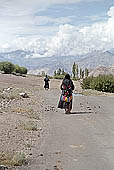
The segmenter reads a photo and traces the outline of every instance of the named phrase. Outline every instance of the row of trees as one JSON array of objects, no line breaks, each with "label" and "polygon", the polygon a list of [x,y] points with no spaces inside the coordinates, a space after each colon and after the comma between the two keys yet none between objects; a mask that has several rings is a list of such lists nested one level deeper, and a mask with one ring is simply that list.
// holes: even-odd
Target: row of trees
[{"label": "row of trees", "polygon": [[64,70],[64,69],[59,68],[59,69],[54,71],[54,78],[59,79],[63,79],[66,74],[67,74]]},{"label": "row of trees", "polygon": [[99,91],[105,92],[109,92],[114,93],[114,76],[112,75],[100,75],[96,77],[88,77],[83,80],[82,87],[84,89],[93,89]]},{"label": "row of trees", "polygon": [[88,77],[89,72],[87,68],[86,67],[84,71],[82,68],[79,68],[78,63],[77,65],[74,61],[72,68],[73,79],[80,79],[78,78],[83,79],[84,77]]},{"label": "row of trees", "polygon": [[54,76],[59,75],[65,75],[66,74],[64,70],[64,69],[59,68],[59,69],[54,71]]},{"label": "row of trees", "polygon": [[[72,68],[72,78],[75,79],[83,79],[84,77],[88,77],[89,72],[87,68],[86,67],[84,71],[82,68],[79,68],[78,63],[77,65],[74,61]],[[54,78],[60,78],[60,79],[64,77],[66,75],[64,74],[68,74],[64,71],[64,69],[59,68],[59,69],[54,71]]]},{"label": "row of trees", "polygon": [[27,74],[27,70],[28,72],[27,68],[23,67],[20,67],[20,66],[16,64],[17,65],[10,63],[12,62],[3,61],[5,62],[0,62],[0,71],[2,71],[6,74],[17,73],[23,74]]}]

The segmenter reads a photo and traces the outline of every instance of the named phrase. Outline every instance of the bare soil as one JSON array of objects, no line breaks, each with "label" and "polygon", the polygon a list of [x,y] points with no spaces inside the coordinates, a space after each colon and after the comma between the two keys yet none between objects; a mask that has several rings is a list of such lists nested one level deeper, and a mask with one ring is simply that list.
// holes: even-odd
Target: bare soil
[{"label": "bare soil", "polygon": [[[19,152],[23,152],[25,155],[27,164],[29,164],[34,157],[39,153],[35,151],[39,149],[40,138],[43,134],[45,121],[43,120],[44,102],[39,93],[40,90],[43,89],[43,82],[42,78],[38,78],[34,76],[20,77],[19,77],[12,75],[4,75],[0,74],[0,153],[3,153],[12,155],[15,153]],[[23,98],[18,94],[22,92],[27,93],[28,97],[29,98]],[[7,165],[7,160],[6,162],[6,167]]]},{"label": "bare soil", "polygon": [[[0,169],[21,170],[94,170],[108,170],[106,169],[114,170],[114,165],[113,161],[114,155],[114,146],[113,142],[114,136],[114,95],[88,91],[83,91],[80,86],[80,82],[74,82],[76,88],[74,93],[84,93],[89,96],[74,96],[73,103],[73,109],[71,115],[65,115],[63,110],[57,108],[58,101],[61,93],[60,88],[61,80],[50,80],[50,90],[48,91],[44,90],[43,86],[44,86],[43,78],[30,75],[23,77],[11,75],[6,75],[0,74],[0,165]],[[23,98],[18,94],[23,92],[28,94],[28,98]],[[22,153],[18,156],[18,160],[15,164],[15,154]],[[13,161],[9,163],[8,158],[11,157]],[[22,165],[18,166],[21,160]],[[3,155],[4,153],[5,160],[3,160]],[[24,153],[25,158],[22,157]]]}]

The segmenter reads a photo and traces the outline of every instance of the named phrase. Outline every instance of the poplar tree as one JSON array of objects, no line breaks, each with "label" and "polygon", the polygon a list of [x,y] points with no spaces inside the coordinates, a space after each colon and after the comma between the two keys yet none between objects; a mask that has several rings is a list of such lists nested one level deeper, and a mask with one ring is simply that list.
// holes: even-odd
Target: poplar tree
[{"label": "poplar tree", "polygon": [[57,74],[55,69],[54,74],[55,77]]},{"label": "poplar tree", "polygon": [[62,75],[65,75],[65,72],[63,68],[62,71]]},{"label": "poplar tree", "polygon": [[82,78],[82,69],[80,67],[80,78]]},{"label": "poplar tree", "polygon": [[73,78],[77,77],[76,76],[76,65],[74,61],[72,68],[72,70]]},{"label": "poplar tree", "polygon": [[82,78],[84,78],[84,69],[82,72]]},{"label": "poplar tree", "polygon": [[86,67],[85,69],[85,77],[88,77],[89,73],[88,69]]},{"label": "poplar tree", "polygon": [[79,74],[78,66],[76,63],[76,78],[78,78],[78,72]]},{"label": "poplar tree", "polygon": [[57,75],[61,75],[61,69],[59,68],[57,72]]}]

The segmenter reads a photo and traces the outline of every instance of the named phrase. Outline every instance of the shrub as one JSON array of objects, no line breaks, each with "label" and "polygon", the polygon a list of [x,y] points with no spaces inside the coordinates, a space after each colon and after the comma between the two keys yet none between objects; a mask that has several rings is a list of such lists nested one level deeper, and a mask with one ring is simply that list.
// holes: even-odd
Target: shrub
[{"label": "shrub", "polygon": [[14,72],[17,73],[21,73],[21,67],[20,66],[16,64],[15,67]]},{"label": "shrub", "polygon": [[22,152],[16,152],[12,154],[10,153],[4,152],[0,152],[0,165],[15,166],[21,166],[25,164],[26,162],[26,158],[24,153]]},{"label": "shrub", "polygon": [[91,87],[90,86],[90,82],[92,85],[93,81],[93,77],[89,77],[84,79],[83,78],[82,88],[85,89],[90,89]]},{"label": "shrub", "polygon": [[82,84],[82,88],[85,89],[92,89],[104,92],[109,92],[114,93],[114,76],[112,75],[100,75],[97,77],[89,77],[84,79]]},{"label": "shrub", "polygon": [[17,73],[22,74],[27,74],[27,70],[28,72],[27,68],[23,67],[21,67],[18,65],[17,64],[15,65],[10,62],[6,61],[2,62],[0,62],[0,71],[4,72],[6,74],[11,74],[11,73],[15,75],[19,74]]},{"label": "shrub", "polygon": [[23,74],[27,74],[28,71],[27,68],[23,67],[19,67],[21,68],[21,72],[19,73]]},{"label": "shrub", "polygon": [[10,62],[4,61],[5,62],[0,62],[0,69],[2,72],[3,70],[5,74],[10,74],[14,71],[15,67],[15,65]]},{"label": "shrub", "polygon": [[53,77],[56,79],[62,79],[66,76],[62,75],[57,75]]}]

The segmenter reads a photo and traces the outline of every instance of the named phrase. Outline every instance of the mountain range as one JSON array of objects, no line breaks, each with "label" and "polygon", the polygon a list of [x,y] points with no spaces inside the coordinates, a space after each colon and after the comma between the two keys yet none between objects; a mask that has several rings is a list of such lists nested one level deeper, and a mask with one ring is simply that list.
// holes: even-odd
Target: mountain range
[{"label": "mountain range", "polygon": [[29,71],[29,73],[38,74],[44,71],[51,75],[53,75],[53,72],[59,68],[61,68],[65,70],[67,72],[71,73],[72,69],[72,66],[74,62],[78,64],[82,69],[87,68],[91,70],[97,68],[101,66],[108,67],[112,66],[114,63],[114,49],[109,50],[111,51],[94,51],[85,55],[67,56],[62,56],[58,57],[58,56],[47,57],[37,58],[33,58],[33,52],[21,50],[17,50],[5,53],[0,53],[0,61],[9,61],[15,64],[19,64],[18,65],[27,67]]}]

